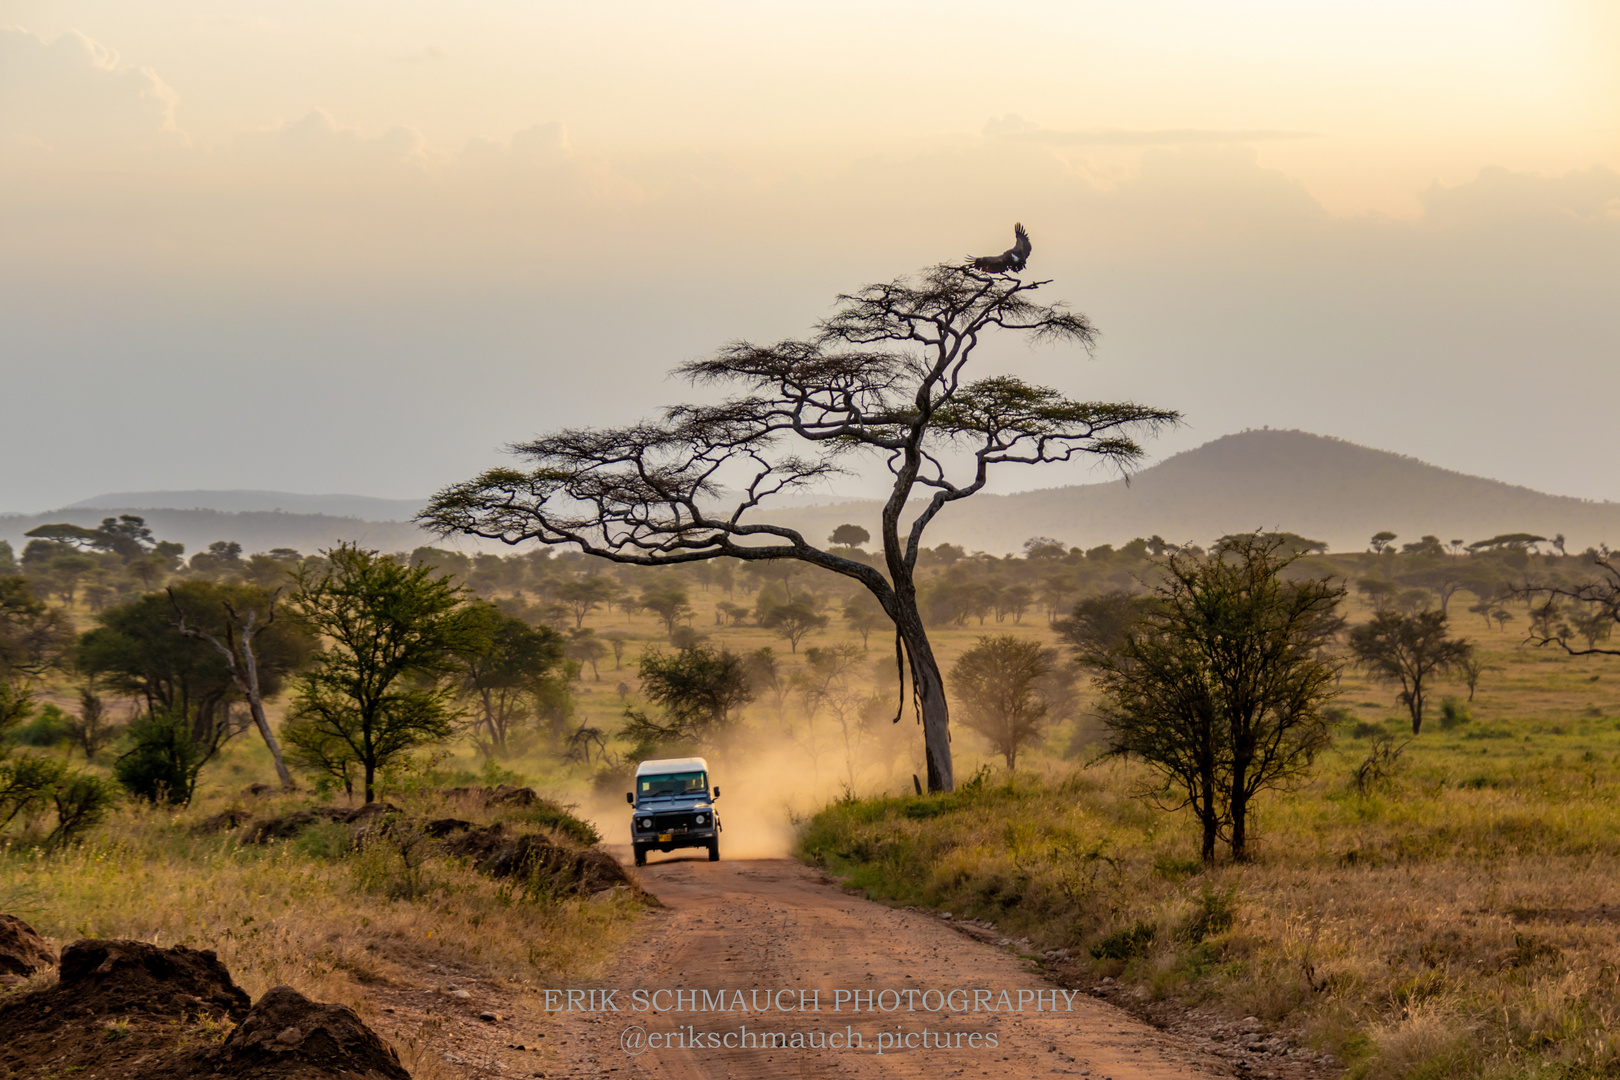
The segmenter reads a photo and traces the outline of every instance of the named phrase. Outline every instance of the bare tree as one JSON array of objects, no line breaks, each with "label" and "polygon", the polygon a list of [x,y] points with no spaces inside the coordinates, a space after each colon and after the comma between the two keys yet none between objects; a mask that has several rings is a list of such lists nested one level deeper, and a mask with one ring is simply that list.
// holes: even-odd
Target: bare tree
[{"label": "bare tree", "polygon": [[[1059,305],[1037,305],[1030,295],[1047,283],[941,264],[914,278],[873,285],[839,298],[838,309],[807,338],[766,345],[739,342],[676,370],[695,384],[731,386],[737,393],[719,404],[670,406],[659,419],[613,429],[567,429],[516,446],[527,467],[497,469],[439,492],[421,518],[443,534],[462,533],[513,543],[571,544],[601,558],[643,565],[686,563],[726,556],[746,561],[797,560],[852,578],[871,591],[896,626],[920,706],[930,791],[950,791],[954,785],[943,679],[919,610],[915,573],[923,532],[944,508],[983,489],[992,466],[1066,461],[1089,454],[1126,468],[1143,455],[1135,437],[1176,421],[1177,413],[1133,404],[1082,402],[1004,374],[970,381],[964,375],[978,345],[996,330],[1023,334],[1032,342],[1067,342],[1090,350],[1096,331],[1086,318]],[[799,531],[758,518],[772,498],[844,471],[861,458],[883,462],[893,478],[881,519],[882,566],[872,566],[816,546]]]},{"label": "bare tree", "polygon": [[224,614],[224,639],[189,623],[172,589],[166,590],[176,613],[178,630],[183,635],[205,642],[223,657],[229,668],[231,679],[247,701],[253,721],[271,754],[278,778],[284,791],[290,791],[294,785],[277,740],[268,722],[261,693],[258,660],[255,646],[257,639],[273,625],[276,619],[276,605],[281,589],[270,592],[262,622],[257,608],[247,608],[245,616],[239,615],[230,599],[222,599],[221,604]]}]

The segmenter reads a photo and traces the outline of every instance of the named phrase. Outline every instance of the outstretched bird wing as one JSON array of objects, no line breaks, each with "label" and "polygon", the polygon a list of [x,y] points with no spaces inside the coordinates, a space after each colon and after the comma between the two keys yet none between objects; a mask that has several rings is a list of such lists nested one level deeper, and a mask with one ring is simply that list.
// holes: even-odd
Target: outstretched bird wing
[{"label": "outstretched bird wing", "polygon": [[1025,228],[1020,224],[1015,224],[1015,246],[1006,254],[1011,256],[1016,264],[1015,269],[1022,269],[1026,262],[1032,250],[1032,246]]},{"label": "outstretched bird wing", "polygon": [[1015,245],[998,256],[987,256],[972,258],[972,265],[974,269],[991,273],[1022,270],[1032,249],[1027,233],[1021,223],[1015,225]]}]

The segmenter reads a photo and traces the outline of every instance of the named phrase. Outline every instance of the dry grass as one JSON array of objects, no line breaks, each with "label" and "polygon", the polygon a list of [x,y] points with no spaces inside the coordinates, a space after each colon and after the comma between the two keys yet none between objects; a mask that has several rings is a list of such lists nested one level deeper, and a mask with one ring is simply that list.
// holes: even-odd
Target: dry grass
[{"label": "dry grass", "polygon": [[1200,868],[1191,819],[1154,811],[1131,796],[1147,777],[1134,766],[1115,765],[983,781],[952,797],[847,800],[820,813],[804,831],[802,849],[877,897],[988,918],[1045,948],[1066,947],[1090,957],[1098,974],[1116,975],[1154,994],[1270,1020],[1354,1064],[1357,1075],[1376,1078],[1466,1075],[1528,1075],[1545,1066],[1569,1077],[1620,1072],[1620,801],[1620,732],[1613,721],[1589,719],[1537,734],[1524,722],[1500,722],[1500,738],[1479,738],[1476,725],[1427,735],[1407,751],[1403,770],[1368,796],[1355,793],[1347,779],[1369,740],[1343,739],[1308,786],[1263,803],[1259,858],[1248,864]]},{"label": "dry grass", "polygon": [[[538,903],[454,860],[429,856],[412,872],[396,847],[380,841],[355,852],[346,826],[314,826],[290,841],[251,847],[228,835],[201,835],[196,825],[229,801],[217,796],[181,813],[125,808],[91,842],[55,856],[19,846],[0,848],[0,908],[25,918],[58,947],[82,937],[115,937],[215,950],[239,984],[255,998],[273,985],[288,984],[315,1000],[344,1002],[380,1031],[388,1026],[378,1000],[394,989],[432,985],[438,968],[468,973],[515,996],[565,980],[589,978],[632,930],[637,910],[626,902],[551,898]],[[409,1069],[427,1080],[446,1073],[438,1042],[425,1027],[414,1037],[395,1039]],[[502,814],[423,795],[407,811],[488,821]],[[274,799],[254,804],[255,816],[271,816],[297,805],[297,800]]]}]

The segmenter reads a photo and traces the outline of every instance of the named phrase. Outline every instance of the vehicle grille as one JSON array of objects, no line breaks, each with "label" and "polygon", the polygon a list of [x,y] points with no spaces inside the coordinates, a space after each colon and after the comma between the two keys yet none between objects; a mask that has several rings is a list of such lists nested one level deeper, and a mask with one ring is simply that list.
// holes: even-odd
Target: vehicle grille
[{"label": "vehicle grille", "polygon": [[695,820],[696,812],[684,812],[680,813],[653,814],[652,818],[654,831],[667,832],[674,828],[687,829],[697,827]]}]

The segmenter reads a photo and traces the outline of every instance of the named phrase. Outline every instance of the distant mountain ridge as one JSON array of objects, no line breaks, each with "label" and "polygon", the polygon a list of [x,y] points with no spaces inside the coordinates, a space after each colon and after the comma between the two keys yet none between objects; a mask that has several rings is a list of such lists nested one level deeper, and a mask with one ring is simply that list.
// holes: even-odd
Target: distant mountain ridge
[{"label": "distant mountain ridge", "polygon": [[203,509],[231,513],[254,512],[278,512],[346,517],[369,521],[410,521],[426,504],[429,499],[401,500],[346,494],[303,494],[275,491],[245,490],[187,490],[108,493],[71,504],[63,509],[148,510],[164,509],[177,510]]},{"label": "distant mountain ridge", "polygon": [[[1564,533],[1570,551],[1600,544],[1620,545],[1620,504],[1559,496],[1436,467],[1411,457],[1300,431],[1267,428],[1229,435],[1175,455],[1125,480],[1000,495],[976,495],[944,510],[929,531],[931,544],[944,540],[996,554],[1019,551],[1027,538],[1043,534],[1083,548],[1157,534],[1170,541],[1202,544],[1230,532],[1281,528],[1323,541],[1335,550],[1361,550],[1375,531],[1391,530],[1406,542],[1427,534],[1471,541],[1507,532]],[[845,520],[876,531],[878,503],[851,503],[770,514],[819,541]]]},{"label": "distant mountain ridge", "polygon": [[[1472,541],[1512,531],[1564,536],[1572,552],[1603,543],[1620,547],[1620,504],[1559,496],[1428,465],[1416,458],[1300,431],[1269,429],[1230,434],[1169,458],[1124,481],[1061,487],[1004,495],[979,494],[945,509],[927,533],[927,544],[949,542],[996,554],[1017,552],[1031,536],[1050,536],[1074,546],[1088,547],[1156,534],[1172,542],[1207,543],[1229,532],[1281,528],[1323,541],[1335,550],[1361,550],[1375,531],[1392,530],[1404,542],[1426,535]],[[347,540],[394,552],[437,541],[408,521],[424,503],[341,495],[306,495],[255,491],[127,493],[103,496],[45,514],[0,516],[0,535],[20,550],[22,532],[56,520],[91,526],[111,512],[139,512],[159,537],[182,542],[191,553],[216,540],[237,540],[250,552],[286,546],[307,552]],[[752,518],[795,527],[817,543],[846,521],[877,531],[880,503],[867,500],[765,510]],[[506,550],[500,545],[462,540],[459,547]],[[155,506],[189,500],[198,509]]]}]

